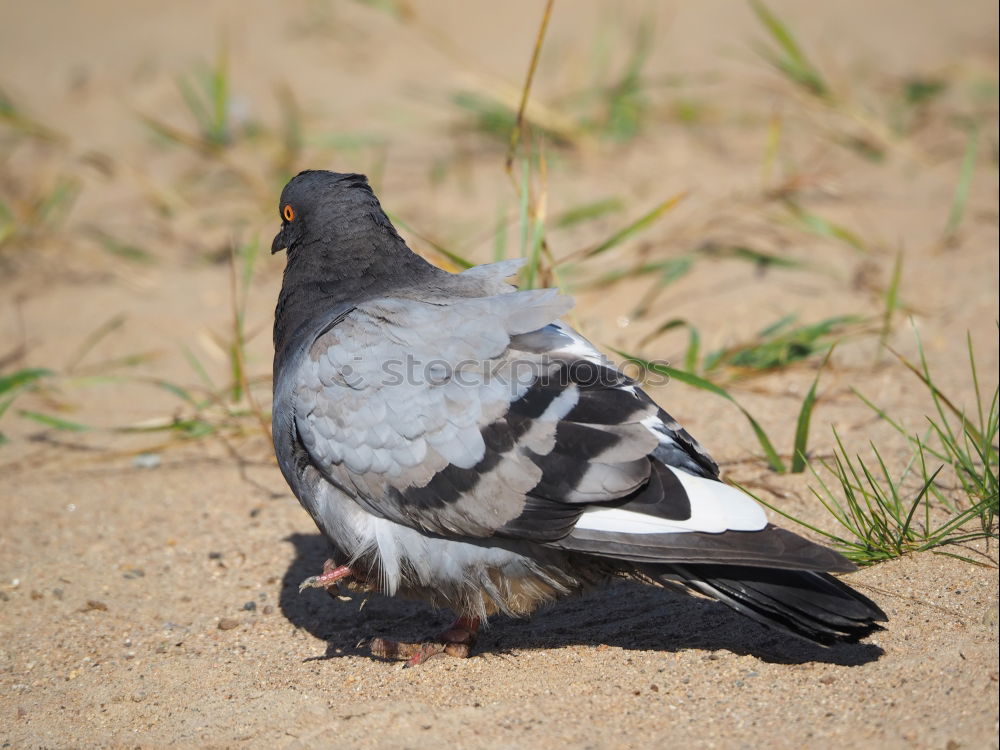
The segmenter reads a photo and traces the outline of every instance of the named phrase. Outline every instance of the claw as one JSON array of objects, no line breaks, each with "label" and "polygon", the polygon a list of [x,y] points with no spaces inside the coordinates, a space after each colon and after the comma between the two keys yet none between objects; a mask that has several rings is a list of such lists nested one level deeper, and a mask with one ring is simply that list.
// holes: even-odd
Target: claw
[{"label": "claw", "polygon": [[332,560],[327,560],[324,565],[324,570],[322,574],[309,577],[301,582],[299,588],[299,594],[307,588],[317,588],[328,589],[336,584],[340,581],[353,575],[351,568],[347,566],[336,566]]}]

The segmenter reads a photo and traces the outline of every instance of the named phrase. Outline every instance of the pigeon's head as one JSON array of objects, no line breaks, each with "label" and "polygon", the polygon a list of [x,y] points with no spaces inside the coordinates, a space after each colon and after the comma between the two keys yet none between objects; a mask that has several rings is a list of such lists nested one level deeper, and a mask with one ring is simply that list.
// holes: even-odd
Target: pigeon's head
[{"label": "pigeon's head", "polygon": [[371,216],[373,207],[378,215],[382,213],[365,175],[349,174],[318,170],[307,170],[300,173],[290,180],[282,191],[278,208],[282,223],[281,228],[272,243],[272,254],[284,249],[291,249],[309,239],[333,239],[360,217]]}]

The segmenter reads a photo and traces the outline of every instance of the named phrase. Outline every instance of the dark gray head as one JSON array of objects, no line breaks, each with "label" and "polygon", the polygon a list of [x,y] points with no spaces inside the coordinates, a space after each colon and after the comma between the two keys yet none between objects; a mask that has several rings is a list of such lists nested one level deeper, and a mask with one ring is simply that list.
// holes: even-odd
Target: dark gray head
[{"label": "dark gray head", "polygon": [[284,334],[293,332],[321,312],[342,303],[355,303],[385,294],[394,289],[427,283],[449,274],[433,266],[411,251],[386,216],[364,175],[311,170],[296,175],[283,189],[278,208],[282,225],[272,244],[272,253],[287,248],[287,261],[276,313],[275,332],[276,344]]},{"label": "dark gray head", "polygon": [[278,206],[282,225],[272,244],[272,253],[285,249],[293,250],[305,244],[316,242],[335,242],[356,236],[360,233],[380,230],[396,237],[396,232],[382,210],[364,175],[316,170],[308,170],[300,173],[289,181],[282,192]]}]

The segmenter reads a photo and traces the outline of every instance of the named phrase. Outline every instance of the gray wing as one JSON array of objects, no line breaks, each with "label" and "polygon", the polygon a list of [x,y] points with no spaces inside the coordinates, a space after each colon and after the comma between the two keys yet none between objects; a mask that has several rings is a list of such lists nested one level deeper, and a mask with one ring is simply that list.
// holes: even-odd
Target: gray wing
[{"label": "gray wing", "polygon": [[572,329],[553,321],[572,304],[552,289],[463,298],[374,300],[354,308],[323,331],[302,354],[292,381],[294,425],[299,441],[323,476],[372,514],[432,533],[479,537],[497,534],[546,542],[567,536],[584,514],[609,503],[629,501],[629,507],[670,523],[669,531],[725,530],[726,520],[691,513],[689,492],[670,466],[682,468],[685,475],[716,476],[715,466],[689,437],[633,383]]},{"label": "gray wing", "polygon": [[581,342],[551,322],[570,307],[572,301],[549,289],[481,297],[420,300],[401,298],[375,300],[356,307],[321,334],[300,356],[291,383],[295,432],[311,461],[327,479],[373,514],[433,533],[468,536],[504,534],[545,539],[564,537],[589,503],[626,497],[650,481],[649,456],[660,440],[641,420],[657,413],[656,406],[591,348],[586,359],[574,351]]},{"label": "gray wing", "polygon": [[[324,476],[373,514],[435,533],[485,536],[522,514],[526,494],[541,479],[541,470],[519,450],[499,451],[495,428],[539,376],[537,357],[530,363],[513,363],[508,355],[511,337],[541,327],[568,309],[570,301],[549,290],[480,297],[421,300],[401,298],[379,299],[361,305],[314,341],[297,368],[294,389],[295,426],[301,443]],[[517,437],[520,449],[546,451],[559,418],[573,405],[569,394]]]}]

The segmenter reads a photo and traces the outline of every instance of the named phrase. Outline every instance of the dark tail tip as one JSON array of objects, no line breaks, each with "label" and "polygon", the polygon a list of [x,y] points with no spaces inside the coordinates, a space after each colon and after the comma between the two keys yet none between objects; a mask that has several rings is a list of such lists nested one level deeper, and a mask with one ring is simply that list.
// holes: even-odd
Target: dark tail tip
[{"label": "dark tail tip", "polygon": [[699,592],[717,599],[743,614],[761,623],[824,645],[830,645],[836,642],[855,642],[881,628],[878,623],[887,621],[885,613],[870,599],[827,573],[706,564],[702,565],[672,565],[662,576],[668,580],[681,582]]}]

